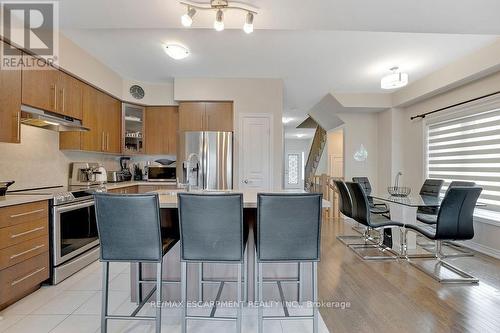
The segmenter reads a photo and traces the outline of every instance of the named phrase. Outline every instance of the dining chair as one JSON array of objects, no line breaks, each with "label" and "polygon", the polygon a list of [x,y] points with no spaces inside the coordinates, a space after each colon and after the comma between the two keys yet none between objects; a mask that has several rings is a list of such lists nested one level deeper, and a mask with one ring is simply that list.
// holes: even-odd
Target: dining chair
[{"label": "dining chair", "polygon": [[[352,220],[358,224],[360,224],[353,217],[353,205],[351,196],[347,187],[344,181],[340,180],[333,180],[334,183],[338,190],[339,194],[339,210],[342,215],[347,218]],[[338,235],[336,238],[346,245],[352,244],[351,240],[356,241],[360,245],[366,244],[369,242],[373,242],[373,239],[371,238],[367,228],[363,226],[363,233],[360,235]],[[364,241],[360,244],[359,241]]]},{"label": "dining chair", "polygon": [[[422,225],[406,224],[403,239],[403,255],[408,259],[410,263],[442,283],[477,283],[478,279],[475,278],[468,273],[458,268],[445,260],[442,251],[442,245],[443,241],[469,240],[474,237],[473,215],[476,204],[482,190],[480,187],[452,187],[446,194],[441,204],[438,214],[435,228],[427,225]],[[421,265],[415,262],[416,257],[408,256],[406,245],[407,233],[410,231],[418,233],[429,239],[436,241],[435,252],[431,258],[424,258],[418,255],[418,259],[424,261],[430,259],[437,260],[432,270],[427,269],[427,266]],[[459,278],[453,278],[441,277],[438,273],[441,268],[446,268],[459,276]]]},{"label": "dining chair", "polygon": [[[159,333],[161,329],[161,314],[162,284],[179,283],[179,281],[166,281],[162,279],[163,258],[174,246],[178,242],[178,238],[162,237],[158,194],[122,194],[94,193],[97,226],[100,243],[100,260],[103,264],[102,305],[101,314],[101,332],[107,332],[107,320],[148,320],[155,321],[155,331]],[[109,262],[129,262],[138,264],[138,278],[136,284],[137,300],[138,306],[129,316],[123,315],[110,315],[108,306],[109,290]],[[155,263],[157,268],[156,280],[142,280],[140,275],[142,263]],[[156,294],[156,316],[141,316],[137,315],[149,299]],[[147,296],[142,298],[142,284],[153,284],[154,286]]]},{"label": "dining chair", "polygon": [[384,203],[374,201],[372,197],[370,196],[372,192],[372,187],[369,181],[368,177],[352,177],[352,181],[360,184],[362,187],[368,199],[369,204],[371,213],[376,214],[385,214],[389,213],[389,210],[386,204]]},{"label": "dining chair", "polygon": [[[391,248],[384,245],[384,230],[391,228],[398,228],[401,233],[404,226],[402,223],[390,220],[382,216],[370,213],[370,208],[368,199],[362,187],[359,183],[351,182],[345,182],[351,196],[353,205],[353,218],[360,223],[366,226],[369,232],[373,230],[379,232],[379,242],[375,244],[365,244],[361,245],[353,244],[348,246],[359,256],[365,260],[376,260],[397,259],[399,255],[393,250]],[[363,254],[362,251],[369,248],[376,249],[382,254],[380,255],[372,256]],[[388,257],[387,253],[391,253]]]}]

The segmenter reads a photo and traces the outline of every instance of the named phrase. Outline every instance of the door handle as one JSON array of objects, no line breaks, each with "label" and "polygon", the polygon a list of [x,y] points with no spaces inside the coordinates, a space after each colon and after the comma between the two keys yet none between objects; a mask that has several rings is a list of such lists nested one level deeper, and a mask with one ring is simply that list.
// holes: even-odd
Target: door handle
[{"label": "door handle", "polygon": [[244,182],[243,183],[247,184],[250,182],[248,181],[250,180],[246,179],[242,181]]}]

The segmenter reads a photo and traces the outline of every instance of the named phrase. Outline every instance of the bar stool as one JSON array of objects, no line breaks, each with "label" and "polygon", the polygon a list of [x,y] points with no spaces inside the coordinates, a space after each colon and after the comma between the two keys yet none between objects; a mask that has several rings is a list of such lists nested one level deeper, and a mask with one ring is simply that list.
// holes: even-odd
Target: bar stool
[{"label": "bar stool", "polygon": [[[317,279],[317,263],[320,259],[320,239],[322,194],[311,193],[267,194],[259,193],[257,197],[257,205],[256,260],[257,264],[256,275],[258,294],[258,332],[263,333],[263,320],[280,320],[313,319],[313,333],[318,333],[318,311],[316,304],[318,298]],[[301,263],[304,262],[312,262],[312,275],[313,315],[290,316],[285,301],[280,279],[276,280],[285,316],[263,316],[263,263]]]},{"label": "bar stool", "polygon": [[[236,320],[236,331],[241,333],[242,307],[242,274],[244,264],[245,232],[243,222],[243,194],[206,194],[178,193],[178,201],[179,219],[181,243],[181,287],[182,309],[182,332],[186,333],[188,320]],[[220,263],[237,265],[237,300],[238,304],[236,317],[223,316],[215,317],[218,302],[223,290],[224,284],[232,281],[219,281],[219,288],[214,305],[209,316],[189,315],[187,311],[187,263]]]},{"label": "bar stool", "polygon": [[[158,194],[133,194],[129,195],[100,193],[94,193],[97,224],[100,243],[100,261],[104,263],[103,272],[101,324],[101,332],[107,332],[107,320],[155,320],[155,328],[157,333],[161,332],[161,306],[157,304],[155,316],[141,316],[137,315],[147,301],[156,293],[156,301],[161,303],[162,293],[162,266],[163,256],[179,241],[174,238],[162,238],[158,198]],[[143,300],[139,299],[139,304],[130,316],[108,314],[109,280],[109,262],[137,262],[156,263],[157,269],[156,280],[146,282],[155,284],[155,286]]]}]

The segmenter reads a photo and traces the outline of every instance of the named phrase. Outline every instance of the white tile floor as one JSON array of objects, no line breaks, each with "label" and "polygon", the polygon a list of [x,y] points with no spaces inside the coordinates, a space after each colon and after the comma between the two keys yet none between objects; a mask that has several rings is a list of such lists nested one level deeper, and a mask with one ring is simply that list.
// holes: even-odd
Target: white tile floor
[{"label": "white tile floor", "polygon": [[[17,333],[95,333],[100,332],[101,284],[101,264],[96,262],[56,286],[45,286],[28,296],[0,312],[0,332]],[[110,270],[110,298],[109,309],[111,313],[120,314],[129,314],[135,307],[135,303],[131,303],[129,299],[130,291],[130,280],[129,265],[125,263],[112,263]],[[312,332],[312,325],[310,321],[266,321],[264,328],[266,333],[274,332],[299,333]],[[188,332],[234,332],[234,322],[223,322],[189,321]],[[154,332],[153,324],[149,322],[110,321],[108,325],[108,332]],[[162,315],[162,332],[180,332],[180,311],[176,309],[164,309]],[[243,314],[243,333],[250,333],[257,332],[257,313],[256,309],[245,308]],[[153,309],[147,304],[140,314],[152,314]],[[328,332],[320,316],[320,333]],[[223,310],[216,314],[221,316]]]}]

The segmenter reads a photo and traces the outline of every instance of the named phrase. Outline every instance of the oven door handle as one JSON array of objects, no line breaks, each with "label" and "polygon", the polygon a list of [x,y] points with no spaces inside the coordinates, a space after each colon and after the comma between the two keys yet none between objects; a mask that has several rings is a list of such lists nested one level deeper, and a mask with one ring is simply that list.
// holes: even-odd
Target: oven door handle
[{"label": "oven door handle", "polygon": [[76,204],[71,204],[63,206],[56,206],[55,208],[55,212],[58,213],[63,213],[69,211],[75,210],[88,207],[94,206],[94,200],[90,200],[92,201],[87,201]]}]

